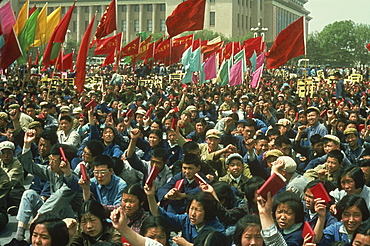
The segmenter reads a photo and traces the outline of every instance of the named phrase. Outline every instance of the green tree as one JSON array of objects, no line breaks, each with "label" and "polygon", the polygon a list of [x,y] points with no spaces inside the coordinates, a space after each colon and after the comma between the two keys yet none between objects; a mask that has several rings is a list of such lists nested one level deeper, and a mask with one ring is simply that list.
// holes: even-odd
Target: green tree
[{"label": "green tree", "polygon": [[363,24],[357,24],[350,20],[338,21],[325,26],[321,32],[309,34],[307,41],[307,58],[309,58],[311,63],[325,65],[329,65],[334,67],[351,66],[357,66],[361,64],[367,64],[370,62],[370,58],[366,49],[365,45],[370,42],[370,26]]}]

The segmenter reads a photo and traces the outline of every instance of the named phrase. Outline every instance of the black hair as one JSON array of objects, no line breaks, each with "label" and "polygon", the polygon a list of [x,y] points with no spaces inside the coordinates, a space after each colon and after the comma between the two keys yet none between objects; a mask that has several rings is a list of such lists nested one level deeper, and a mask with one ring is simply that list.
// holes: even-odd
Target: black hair
[{"label": "black hair", "polygon": [[82,217],[87,214],[91,214],[99,218],[103,226],[103,227],[107,227],[109,225],[107,221],[106,222],[107,216],[107,214],[102,204],[95,200],[87,200],[82,204],[78,219],[79,221],[79,223],[81,223]]},{"label": "black hair", "polygon": [[199,149],[199,146],[197,142],[195,141],[189,141],[185,143],[182,148],[183,149],[183,153],[186,154],[190,151]]},{"label": "black hair", "polygon": [[213,246],[218,245],[227,246],[231,246],[232,242],[230,238],[223,233],[219,231],[217,231],[211,228],[206,228],[202,230],[201,231],[195,239],[194,242],[194,246]]},{"label": "black hair", "polygon": [[188,165],[192,164],[196,166],[197,167],[199,167],[201,165],[201,161],[198,155],[190,153],[188,153],[184,155],[183,162],[181,163],[185,164],[189,164]]},{"label": "black hair", "polygon": [[235,230],[233,237],[233,240],[236,246],[242,246],[241,241],[242,237],[244,233],[247,228],[253,226],[257,226],[261,228],[261,223],[259,217],[256,215],[248,214],[243,217],[237,222]]},{"label": "black hair", "polygon": [[155,148],[154,148],[152,152],[152,156],[153,156],[157,158],[162,158],[162,161],[166,163],[169,155],[167,151],[167,150],[162,147],[157,147]]},{"label": "black hair", "polygon": [[60,147],[62,148],[68,161],[71,163],[72,159],[76,157],[78,155],[76,155],[78,150],[77,148],[71,145],[57,143],[52,146],[50,152],[51,155],[61,155],[59,148]]},{"label": "black hair", "polygon": [[104,144],[101,141],[94,139],[87,142],[86,143],[85,147],[89,149],[93,157],[97,156],[102,155],[103,152],[105,147],[104,148]]},{"label": "black hair", "polygon": [[245,120],[246,124],[245,122],[245,126],[252,127],[254,127],[255,130],[257,130],[257,124],[255,120],[251,119],[249,119],[249,118]]},{"label": "black hair", "polygon": [[32,243],[32,236],[35,229],[38,224],[41,224],[45,226],[51,238],[51,245],[54,246],[64,246],[68,245],[69,241],[69,235],[67,226],[65,222],[59,217],[50,213],[45,213],[47,214],[41,214],[30,226],[30,240]]},{"label": "black hair", "polygon": [[126,186],[123,190],[123,194],[128,194],[136,196],[138,198],[140,205],[140,206],[144,207],[142,206],[147,203],[146,195],[142,187],[138,184],[134,184],[130,186]]},{"label": "black hair", "polygon": [[285,191],[276,195],[273,205],[272,212],[273,210],[273,216],[275,219],[276,213],[276,211],[279,205],[284,204],[288,205],[293,211],[295,215],[295,223],[300,223],[304,221],[304,211],[303,204],[299,195],[290,191]]},{"label": "black hair", "polygon": [[357,234],[361,234],[365,236],[370,236],[370,220],[367,220],[361,224],[362,225],[358,227],[354,232],[352,241],[352,245],[355,245],[353,244]]},{"label": "black hair", "polygon": [[159,125],[159,130],[160,128],[161,130],[163,125],[161,120],[157,119],[156,119],[154,120],[153,120],[151,124],[155,123]]},{"label": "black hair", "polygon": [[328,157],[335,158],[339,161],[340,165],[343,161],[344,156],[340,150],[333,150],[328,153]]},{"label": "black hair", "polygon": [[279,136],[280,134],[280,132],[277,127],[274,127],[270,129],[266,132],[266,136],[268,137],[273,136],[277,136],[275,135]]},{"label": "black hair", "polygon": [[366,182],[363,171],[362,172],[361,168],[354,166],[345,166],[342,170],[342,171],[338,179],[338,187],[341,191],[342,188],[341,184],[341,180],[344,176],[348,175],[354,180],[356,189],[361,188],[366,184]]},{"label": "black hair", "polygon": [[276,147],[280,148],[281,146],[282,148],[282,144],[292,145],[291,144],[291,143],[288,137],[282,135],[278,136],[275,140],[275,143]]},{"label": "black hair", "polygon": [[207,122],[205,119],[206,118],[197,118],[194,120],[194,124],[200,123],[204,126],[207,126],[208,123]]},{"label": "black hair", "polygon": [[223,181],[219,181],[212,184],[213,187],[215,192],[216,192],[217,196],[222,204],[225,208],[230,209],[234,207],[235,205],[236,198],[233,191],[228,183],[227,183]]},{"label": "black hair", "polygon": [[250,208],[255,210],[256,212],[257,210],[256,204],[254,204],[254,197],[256,192],[265,182],[265,181],[262,177],[258,176],[252,176],[247,182],[243,184],[241,188],[244,194],[244,196],[248,203],[249,207]]},{"label": "black hair", "polygon": [[60,118],[60,122],[63,120],[65,120],[69,122],[70,123],[72,123],[72,119],[71,116],[67,115],[62,116]]},{"label": "black hair", "polygon": [[337,217],[338,221],[342,219],[342,215],[345,211],[347,209],[350,207],[355,206],[361,211],[362,217],[362,221],[366,221],[369,217],[369,210],[366,203],[365,199],[356,194],[348,194],[345,196],[338,202],[337,207]]},{"label": "black hair", "polygon": [[370,160],[368,159],[360,159],[357,163],[359,167],[370,167]]},{"label": "black hair", "polygon": [[41,132],[39,137],[44,139],[45,140],[49,141],[51,145],[53,145],[57,143],[58,142],[58,138],[56,132],[52,130],[46,129],[48,130],[44,130]]},{"label": "black hair", "polygon": [[267,136],[263,135],[258,135],[255,140],[256,143],[260,141],[264,140],[268,142],[269,142],[269,140]]},{"label": "black hair", "polygon": [[109,169],[114,168],[115,164],[115,163],[110,156],[106,155],[98,155],[100,156],[96,156],[96,157],[92,163],[92,165],[93,167],[106,165]]},{"label": "black hair", "polygon": [[315,134],[313,135],[312,135],[310,139],[311,145],[318,144],[316,143],[324,142],[320,139],[322,139],[322,136],[319,134]]},{"label": "black hair", "polygon": [[150,228],[159,228],[165,233],[166,237],[166,243],[167,243],[170,237],[170,230],[171,232],[170,226],[165,218],[161,216],[148,216],[142,223],[142,225],[141,225],[139,234],[143,236],[147,233]]},{"label": "black hair", "polygon": [[205,212],[204,219],[205,222],[209,222],[215,219],[219,212],[219,204],[215,199],[210,193],[203,192],[199,192],[192,197],[191,202],[188,203],[186,210],[189,216],[189,210],[193,200],[201,204]]},{"label": "black hair", "polygon": [[159,146],[161,146],[163,141],[163,134],[161,130],[156,129],[154,130],[150,130],[148,134],[148,136],[151,134],[155,134],[157,137],[158,135],[158,137],[160,141]]}]

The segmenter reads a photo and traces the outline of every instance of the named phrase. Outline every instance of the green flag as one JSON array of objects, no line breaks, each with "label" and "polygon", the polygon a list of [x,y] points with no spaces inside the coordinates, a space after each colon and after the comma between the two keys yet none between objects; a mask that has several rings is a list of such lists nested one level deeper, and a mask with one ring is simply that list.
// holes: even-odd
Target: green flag
[{"label": "green flag", "polygon": [[26,53],[27,47],[31,45],[34,42],[36,30],[37,18],[39,13],[39,9],[36,9],[28,19],[26,22],[24,27],[18,36],[19,45],[22,51],[22,56],[18,58],[18,62],[21,64],[25,63],[27,58],[26,57]]},{"label": "green flag", "polygon": [[185,71],[184,75],[182,79],[182,83],[185,84],[190,83],[192,80],[192,74],[193,74],[190,70],[190,64],[188,64],[184,66],[185,70]]},{"label": "green flag", "polygon": [[192,51],[192,47],[190,46],[183,54],[181,59],[181,63],[185,66],[189,64],[190,62],[191,55]]},{"label": "green flag", "polygon": [[191,53],[190,64],[190,71],[194,72],[199,71],[200,71],[201,55],[201,49],[200,47],[195,50],[195,51]]},{"label": "green flag", "polygon": [[200,71],[199,75],[200,85],[204,84],[206,82],[205,80],[204,67],[205,63],[203,62],[201,65]]},{"label": "green flag", "polygon": [[221,65],[218,76],[217,81],[218,82],[220,86],[228,85],[229,83],[229,66],[230,60],[225,60],[227,61],[223,61],[223,63]]},{"label": "green flag", "polygon": [[252,71],[254,72],[256,69],[256,60],[257,58],[256,51],[254,51],[252,57],[249,59],[252,65]]},{"label": "green flag", "polygon": [[243,72],[244,74],[247,70],[246,63],[245,55],[245,51],[244,48],[234,56],[234,64],[235,64],[240,60],[242,60],[242,64]]}]

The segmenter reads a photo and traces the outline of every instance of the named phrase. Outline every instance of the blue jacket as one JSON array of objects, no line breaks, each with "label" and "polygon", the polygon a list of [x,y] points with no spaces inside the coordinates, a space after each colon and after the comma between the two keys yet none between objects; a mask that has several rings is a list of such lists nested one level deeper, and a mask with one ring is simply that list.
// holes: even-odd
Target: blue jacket
[{"label": "blue jacket", "polygon": [[[90,190],[96,199],[96,200],[105,205],[117,205],[121,204],[122,195],[123,193],[123,189],[127,186],[125,181],[114,174],[113,173],[111,181],[107,186],[103,186],[98,183],[95,177],[90,180]],[[68,177],[64,177],[64,181],[72,190],[80,192],[83,191],[78,183],[78,179],[75,175],[71,175]]]},{"label": "blue jacket", "polygon": [[163,208],[159,207],[159,212],[161,216],[165,217],[171,226],[172,230],[178,231],[180,230],[182,231],[182,235],[188,242],[193,243],[195,239],[201,231],[206,230],[204,229],[212,228],[217,231],[224,232],[225,230],[224,226],[221,224],[217,218],[213,220],[206,223],[202,229],[198,232],[197,231],[195,225],[191,224],[188,214],[179,214],[179,215],[171,213],[166,212]]},{"label": "blue jacket", "polygon": [[341,241],[345,242],[350,243],[348,238],[347,234],[340,232],[340,228],[343,224],[342,221],[340,221],[336,223],[331,225],[323,230],[323,237],[321,241],[316,245],[320,246],[324,246],[328,245],[332,242],[337,241]]},{"label": "blue jacket", "polygon": [[[168,204],[167,211],[173,213],[181,214],[185,212],[186,203],[186,199],[178,200],[163,200],[164,197],[169,191],[170,190],[175,187],[176,182],[182,179],[184,179],[184,190],[179,191],[182,193],[186,193],[187,195],[191,194],[193,195],[201,191],[202,190],[198,187],[200,186],[195,181],[195,179],[190,185],[187,179],[185,179],[183,172],[179,172],[181,173],[176,174],[170,181],[165,184],[158,190],[157,195],[159,201],[164,205]],[[208,181],[208,180],[204,175],[203,173],[199,173],[204,180]]]}]

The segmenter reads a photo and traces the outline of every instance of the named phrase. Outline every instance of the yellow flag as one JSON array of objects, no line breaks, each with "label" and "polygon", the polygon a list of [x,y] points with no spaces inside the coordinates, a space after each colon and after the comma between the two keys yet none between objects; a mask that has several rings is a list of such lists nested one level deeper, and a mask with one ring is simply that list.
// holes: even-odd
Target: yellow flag
[{"label": "yellow flag", "polygon": [[[43,19],[39,19],[38,18],[38,23],[37,30],[40,30],[40,34],[38,37],[38,33],[36,30],[36,35],[34,43],[30,46],[34,47],[38,47],[48,42],[55,28],[58,24],[60,20],[61,10],[61,6],[56,9],[46,17],[46,4],[45,4],[39,15],[39,18],[41,17]],[[45,11],[43,13],[43,11],[45,7]]]},{"label": "yellow flag", "polygon": [[14,26],[14,30],[17,36],[19,35],[19,34],[22,30],[23,29],[28,18],[29,8],[29,1],[27,0],[24,4],[19,13],[15,24]]},{"label": "yellow flag", "polygon": [[34,42],[31,46],[32,47],[37,47],[41,45],[47,41],[46,39],[47,21],[47,11],[46,13],[47,8],[47,4],[46,2],[42,9],[39,13],[37,20],[36,32]]}]

